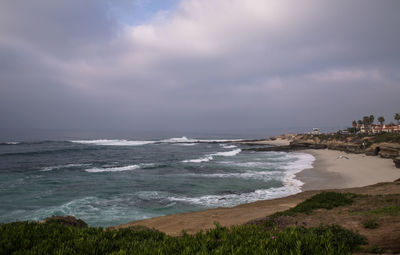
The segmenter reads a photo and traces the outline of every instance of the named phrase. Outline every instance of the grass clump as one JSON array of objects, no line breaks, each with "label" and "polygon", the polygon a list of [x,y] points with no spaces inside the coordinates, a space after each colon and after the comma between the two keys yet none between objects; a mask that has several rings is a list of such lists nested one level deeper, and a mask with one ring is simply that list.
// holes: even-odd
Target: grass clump
[{"label": "grass clump", "polygon": [[371,229],[375,229],[379,227],[379,225],[375,220],[371,219],[370,220],[364,221],[363,224],[364,228]]},{"label": "grass clump", "polygon": [[308,199],[294,207],[285,211],[276,213],[272,215],[272,217],[285,215],[290,216],[294,216],[300,213],[304,213],[308,214],[312,212],[313,210],[318,209],[332,209],[336,207],[352,204],[354,200],[352,199],[358,196],[357,194],[348,193],[328,192],[322,192]]},{"label": "grass clump", "polygon": [[373,246],[372,246],[367,250],[369,253],[376,254],[380,254],[384,253],[384,250],[376,245],[375,245]]},{"label": "grass clump", "polygon": [[18,222],[0,225],[0,254],[141,254],[273,254],[349,254],[361,245],[366,244],[366,240],[363,236],[356,234],[337,225],[312,228],[293,227],[284,229],[280,231],[266,231],[258,225],[248,225],[225,228],[217,224],[215,229],[193,235],[184,234],[180,237],[171,237],[159,231],[142,229],[122,229],[113,231],[90,227],[84,228],[72,227],[59,224],[43,224],[28,222]]},{"label": "grass clump", "polygon": [[392,216],[400,216],[400,205],[392,205],[394,206],[390,206],[381,208],[371,211],[371,213],[378,214],[384,214]]}]

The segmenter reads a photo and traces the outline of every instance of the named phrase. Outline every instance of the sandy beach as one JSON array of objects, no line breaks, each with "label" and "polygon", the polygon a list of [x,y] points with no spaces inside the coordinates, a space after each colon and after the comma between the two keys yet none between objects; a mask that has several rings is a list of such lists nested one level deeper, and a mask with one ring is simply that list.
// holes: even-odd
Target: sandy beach
[{"label": "sandy beach", "polygon": [[333,150],[324,149],[326,150],[305,150],[301,152],[312,154],[316,159],[312,169],[307,169],[297,174],[297,178],[305,183],[301,190],[331,189],[344,188],[361,187],[381,182],[389,182],[400,178],[400,169],[396,168],[392,159],[385,159],[378,156],[367,156],[364,154],[354,154]]},{"label": "sandy beach", "polygon": [[196,212],[158,217],[129,223],[118,226],[117,228],[130,227],[140,225],[157,229],[173,236],[180,235],[182,230],[193,233],[203,230],[209,229],[214,227],[214,222],[218,222],[223,226],[227,226],[244,224],[252,220],[262,218],[273,213],[291,208],[323,189],[333,189],[356,188],[354,190],[358,192],[369,192],[367,188],[357,188],[382,182],[391,182],[400,178],[400,169],[394,167],[392,159],[385,159],[375,156],[366,156],[363,154],[349,154],[344,152],[331,150],[305,150],[302,151],[313,155],[316,159],[311,169],[307,169],[297,174],[297,178],[304,182],[303,192],[287,197],[261,201],[245,204],[230,208],[219,208]]}]

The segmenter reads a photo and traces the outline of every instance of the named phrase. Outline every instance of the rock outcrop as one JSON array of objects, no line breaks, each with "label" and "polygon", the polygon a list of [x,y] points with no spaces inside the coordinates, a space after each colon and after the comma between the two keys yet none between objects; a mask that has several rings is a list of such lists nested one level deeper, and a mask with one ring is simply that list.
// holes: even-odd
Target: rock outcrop
[{"label": "rock outcrop", "polygon": [[365,153],[365,147],[361,141],[351,142],[346,140],[330,139],[322,139],[318,136],[298,135],[293,141],[290,145],[295,149],[326,149],[338,150],[353,153]]},{"label": "rock outcrop", "polygon": [[248,150],[263,151],[290,151],[308,149],[326,149],[337,150],[352,153],[360,154],[364,153],[369,156],[379,156],[383,158],[392,158],[397,167],[400,168],[400,144],[398,140],[386,142],[378,142],[374,136],[350,136],[333,134],[327,135],[298,134],[294,136],[292,134],[290,145],[267,147],[260,147],[248,149]]},{"label": "rock outcrop", "polygon": [[47,218],[42,222],[45,223],[52,223],[61,224],[65,226],[72,227],[80,227],[80,228],[84,227],[88,227],[87,223],[80,219],[78,219],[72,216],[54,216]]},{"label": "rock outcrop", "polygon": [[398,158],[393,159],[393,163],[394,162],[396,167],[399,168],[400,168],[400,157],[396,157]]},{"label": "rock outcrop", "polygon": [[396,158],[400,156],[400,146],[399,144],[389,143],[383,143],[381,144],[376,144],[375,147],[376,147],[375,151],[377,151],[380,156],[384,158]]}]

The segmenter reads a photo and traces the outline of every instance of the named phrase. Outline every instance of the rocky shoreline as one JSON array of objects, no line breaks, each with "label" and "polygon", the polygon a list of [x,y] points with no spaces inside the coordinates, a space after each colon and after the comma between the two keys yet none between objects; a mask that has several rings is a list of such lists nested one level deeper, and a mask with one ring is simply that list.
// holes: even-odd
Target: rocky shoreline
[{"label": "rocky shoreline", "polygon": [[[392,159],[396,167],[400,169],[400,144],[396,142],[375,142],[372,137],[361,137],[337,135],[317,135],[300,134],[296,135],[291,135],[289,145],[274,146],[268,145],[267,140],[266,143],[267,147],[257,147],[244,149],[244,150],[261,151],[291,151],[311,149],[326,149],[342,151],[347,153],[364,154],[368,156],[379,156],[383,158],[388,158]],[[244,143],[251,146],[260,145],[260,143],[246,142]],[[285,140],[289,137],[285,136]]]}]

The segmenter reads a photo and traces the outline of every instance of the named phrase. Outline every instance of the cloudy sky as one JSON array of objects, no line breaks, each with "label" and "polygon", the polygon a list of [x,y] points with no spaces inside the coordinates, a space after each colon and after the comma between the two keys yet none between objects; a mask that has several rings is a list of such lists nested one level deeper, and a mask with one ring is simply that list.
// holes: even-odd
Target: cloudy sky
[{"label": "cloudy sky", "polygon": [[318,127],[343,126],[367,114],[382,115],[391,120],[394,113],[400,111],[400,0],[302,0],[89,0],[12,0],[0,0],[0,128],[51,128],[149,130],[238,130],[290,127]]}]

